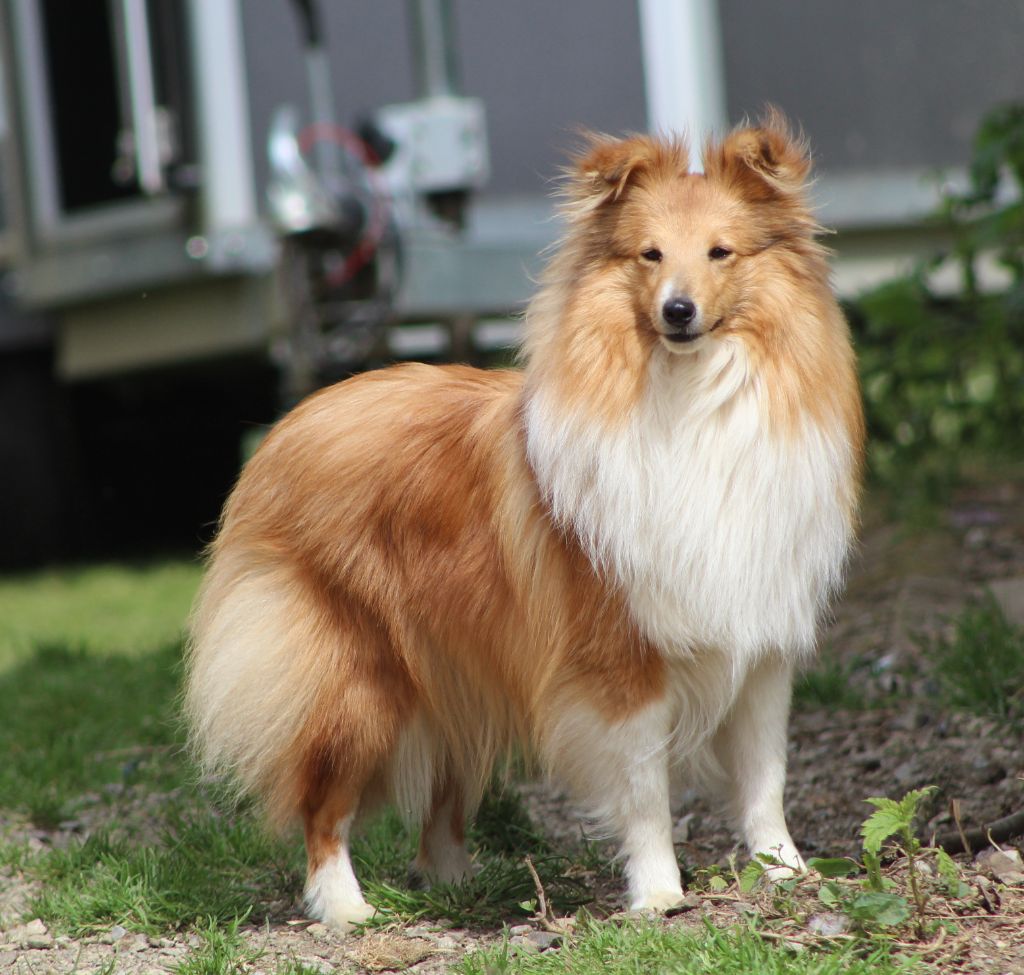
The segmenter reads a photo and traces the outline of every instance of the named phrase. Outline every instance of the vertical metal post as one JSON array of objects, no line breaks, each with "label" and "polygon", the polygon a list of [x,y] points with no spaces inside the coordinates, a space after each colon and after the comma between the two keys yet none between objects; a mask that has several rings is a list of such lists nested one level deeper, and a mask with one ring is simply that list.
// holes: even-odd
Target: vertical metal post
[{"label": "vertical metal post", "polygon": [[337,191],[341,172],[339,149],[328,130],[336,124],[334,97],[329,55],[322,14],[318,0],[292,0],[302,27],[306,71],[312,124],[321,130],[314,144],[315,165],[319,176],[329,188]]},{"label": "vertical metal post", "polygon": [[409,0],[412,29],[413,59],[417,88],[420,96],[426,98],[451,95],[458,91],[458,82],[455,53],[454,25],[451,0]]},{"label": "vertical metal post", "polygon": [[693,142],[692,149],[699,151],[700,140],[709,133],[726,125],[726,115],[719,21],[716,0],[639,0],[639,7],[649,126],[653,132],[688,134]]},{"label": "vertical metal post", "polygon": [[189,0],[189,18],[193,45],[193,67],[199,158],[202,176],[201,191],[203,232],[210,235],[253,226],[258,218],[251,149],[249,109],[241,21],[240,0]]}]

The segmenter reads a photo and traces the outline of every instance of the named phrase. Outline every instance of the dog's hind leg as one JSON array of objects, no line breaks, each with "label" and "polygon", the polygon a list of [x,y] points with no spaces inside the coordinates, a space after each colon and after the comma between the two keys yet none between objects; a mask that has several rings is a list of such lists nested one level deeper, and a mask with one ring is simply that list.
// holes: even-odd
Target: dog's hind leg
[{"label": "dog's hind leg", "polygon": [[331,669],[325,666],[318,697],[310,710],[310,722],[300,741],[300,809],[303,817],[308,862],[306,902],[310,914],[343,932],[372,916],[373,910],[364,899],[350,862],[349,839],[355,817],[384,797],[383,779],[402,731],[415,707],[407,678],[389,641],[353,607],[348,605],[346,619],[337,621],[335,651],[322,657],[334,663]]},{"label": "dog's hind leg", "polygon": [[465,844],[465,816],[461,790],[453,777],[448,776],[435,793],[430,810],[422,830],[418,853],[412,865],[412,871],[429,883],[460,883],[473,875],[473,865]]},{"label": "dog's hind leg", "polygon": [[308,801],[304,813],[305,836],[307,859],[306,907],[309,914],[343,933],[371,917],[375,911],[365,900],[352,867],[349,848],[351,828],[358,809],[359,792],[354,783],[336,779]]},{"label": "dog's hind leg", "polygon": [[727,777],[728,798],[735,824],[752,854],[765,853],[778,858],[785,866],[768,870],[769,877],[780,879],[805,866],[786,825],[783,804],[786,768],[787,730],[793,671],[792,663],[778,656],[769,656],[754,665],[748,673],[735,701],[714,739],[714,752]]}]

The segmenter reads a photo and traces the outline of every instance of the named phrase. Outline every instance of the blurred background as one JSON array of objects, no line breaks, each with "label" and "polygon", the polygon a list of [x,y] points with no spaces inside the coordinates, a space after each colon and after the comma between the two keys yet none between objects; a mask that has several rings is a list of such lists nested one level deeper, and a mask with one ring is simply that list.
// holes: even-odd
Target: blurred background
[{"label": "blurred background", "polygon": [[8,567],[86,556],[197,548],[207,539],[242,458],[266,423],[317,385],[399,358],[507,362],[543,248],[559,234],[549,193],[581,126],[616,133],[632,130],[720,132],[774,102],[811,137],[819,179],[812,190],[822,223],[834,229],[835,279],[857,335],[873,437],[872,477],[896,496],[941,494],[978,457],[1018,458],[1024,424],[1021,184],[1024,180],[1024,6],[1017,0],[791,0],[767,5],[725,0],[524,0],[505,4],[444,0],[378,0],[373,4],[271,0],[3,0],[0,39],[3,96],[0,102],[0,562]]}]

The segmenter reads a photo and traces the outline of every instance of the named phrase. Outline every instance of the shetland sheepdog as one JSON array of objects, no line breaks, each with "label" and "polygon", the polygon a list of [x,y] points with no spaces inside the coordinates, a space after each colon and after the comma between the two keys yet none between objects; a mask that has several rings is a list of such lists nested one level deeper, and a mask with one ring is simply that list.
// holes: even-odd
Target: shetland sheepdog
[{"label": "shetland sheepdog", "polygon": [[803,867],[782,813],[788,715],[794,667],[814,649],[819,622],[840,585],[856,519],[864,430],[853,352],[804,192],[810,165],[806,145],[770,110],[763,121],[704,145],[702,173],[691,172],[682,140],[591,136],[566,176],[563,207],[567,228],[526,314],[522,369],[501,371],[408,364],[364,374],[312,395],[278,423],[248,463],[227,503],[194,613],[185,703],[201,763],[262,800],[272,823],[303,822],[308,860],[307,913],[343,931],[372,915],[349,861],[350,830],[357,819],[387,802],[423,831],[413,867],[430,882],[457,882],[473,872],[463,830],[498,762],[512,749],[527,749],[621,845],[630,907],[665,909],[683,896],[671,831],[670,772],[678,768],[718,785],[734,826],[752,852],[772,852],[786,870]]}]

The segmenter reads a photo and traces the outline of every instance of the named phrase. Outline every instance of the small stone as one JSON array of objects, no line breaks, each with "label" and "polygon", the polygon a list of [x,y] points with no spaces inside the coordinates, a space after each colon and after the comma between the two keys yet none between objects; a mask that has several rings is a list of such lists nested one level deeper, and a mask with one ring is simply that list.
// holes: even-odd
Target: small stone
[{"label": "small stone", "polygon": [[455,950],[458,946],[458,941],[449,935],[443,935],[434,939],[434,945],[441,950]]},{"label": "small stone", "polygon": [[674,844],[686,843],[690,838],[695,818],[695,813],[688,813],[679,819],[672,828],[672,839]]},{"label": "small stone", "polygon": [[53,947],[55,943],[54,939],[49,933],[44,923],[37,918],[18,928],[13,929],[8,936],[10,941],[29,949],[48,949]]},{"label": "small stone", "polygon": [[892,773],[893,778],[900,784],[905,786],[916,781],[920,774],[916,761],[912,759],[902,763],[895,768]]},{"label": "small stone", "polygon": [[561,934],[553,932],[535,930],[524,936],[535,945],[539,951],[544,951],[561,945],[563,938]]},{"label": "small stone", "polygon": [[111,929],[100,937],[99,943],[108,945],[112,945],[124,938],[127,933],[126,929],[120,925],[114,925]]},{"label": "small stone", "polygon": [[701,907],[703,901],[700,895],[693,891],[688,891],[679,903],[669,908],[665,913],[666,917],[671,917],[688,912]]},{"label": "small stone", "polygon": [[425,925],[414,925],[405,929],[406,936],[414,938],[432,938],[436,933],[436,929]]},{"label": "small stone", "polygon": [[517,935],[510,938],[509,944],[527,953],[539,953],[540,949],[537,944],[526,935]]},{"label": "small stone", "polygon": [[976,866],[987,871],[1000,882],[1012,886],[1024,885],[1024,863],[1021,859],[1020,853],[1015,849],[1009,848],[1002,851],[992,850],[986,850],[979,853],[975,860]]},{"label": "small stone", "polygon": [[823,937],[833,937],[837,935],[846,933],[850,927],[850,920],[845,915],[834,913],[822,913],[813,915],[808,919],[807,928],[813,933]]},{"label": "small stone", "polygon": [[320,922],[316,922],[306,927],[306,933],[315,939],[322,940],[330,937],[331,932],[327,925]]},{"label": "small stone", "polygon": [[1024,626],[1024,576],[995,580],[989,583],[989,589],[1006,618],[1012,624],[1018,626]]},{"label": "small stone", "polygon": [[528,924],[521,924],[512,926],[508,929],[510,936],[525,935],[529,934],[533,929],[532,925]]}]

